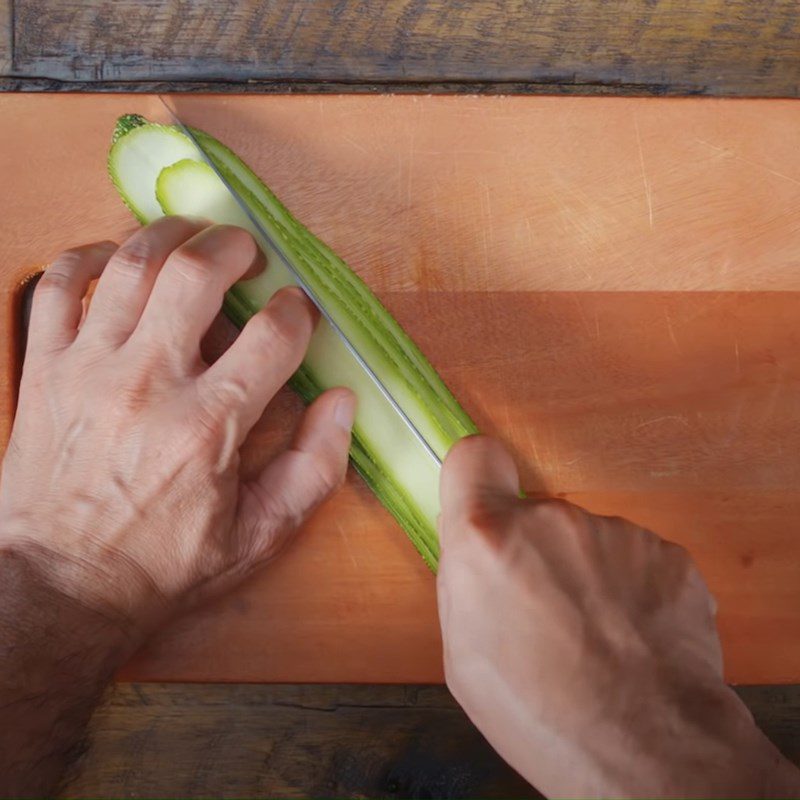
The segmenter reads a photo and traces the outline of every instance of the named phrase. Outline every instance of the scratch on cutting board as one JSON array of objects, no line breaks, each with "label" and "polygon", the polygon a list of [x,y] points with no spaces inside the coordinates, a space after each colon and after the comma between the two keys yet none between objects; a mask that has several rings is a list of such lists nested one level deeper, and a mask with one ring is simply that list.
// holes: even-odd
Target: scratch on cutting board
[{"label": "scratch on cutting board", "polygon": [[536,242],[530,217],[525,216],[525,220],[530,248],[533,249],[535,246]]},{"label": "scratch on cutting board", "polygon": [[740,354],[738,338],[735,338],[734,345],[734,349],[736,361],[737,374],[740,378],[742,374],[741,367]]},{"label": "scratch on cutting board", "polygon": [[503,409],[505,421],[505,429],[509,431],[512,430],[510,403],[506,401],[503,405]]},{"label": "scratch on cutting board", "polygon": [[760,425],[766,425],[772,418],[782,390],[783,384],[783,377],[779,374],[773,383],[769,398],[764,412],[761,416]]},{"label": "scratch on cutting board", "polygon": [[531,429],[526,426],[522,429],[524,432],[527,440],[527,444],[531,454],[532,454],[537,472],[541,469],[542,463],[538,449],[536,444],[536,440]]},{"label": "scratch on cutting board", "polygon": [[349,542],[349,535],[344,525],[337,520],[335,524],[337,531],[340,535],[345,549],[354,567],[358,568],[359,565]]},{"label": "scratch on cutting board", "polygon": [[553,444],[550,463],[552,471],[553,480],[556,487],[562,489],[565,487],[561,484],[562,478],[562,465],[557,445]]},{"label": "scratch on cutting board", "polygon": [[367,148],[362,145],[354,139],[346,135],[342,135],[341,139],[364,154],[369,154]]},{"label": "scratch on cutting board", "polygon": [[649,224],[651,231],[654,227],[654,219],[651,188],[647,176],[645,165],[641,135],[638,120],[638,116],[634,113],[634,122],[636,133],[640,164],[645,195],[648,208]]},{"label": "scratch on cutting board", "polygon": [[[574,299],[578,309],[580,317],[588,335],[591,336],[592,332],[590,325],[581,301],[579,297],[575,295]],[[599,336],[599,330],[598,333]]]},{"label": "scratch on cutting board", "polygon": [[651,426],[662,422],[676,420],[689,429],[690,425],[684,415],[666,415],[664,416],[658,417],[641,423],[636,426],[635,430],[638,430],[642,428]]},{"label": "scratch on cutting board", "polygon": [[415,126],[412,125],[410,133],[410,139],[408,156],[406,182],[406,206],[410,208],[413,189],[413,171],[415,159]]},{"label": "scratch on cutting board", "polygon": [[484,206],[485,217],[491,226],[492,222],[492,201],[490,188],[488,182],[485,180],[481,180],[481,184],[483,192],[483,196],[481,205]]},{"label": "scratch on cutting board", "polygon": [[665,318],[670,338],[679,354],[682,355],[682,351],[676,337],[669,312],[669,311],[665,309]]},{"label": "scratch on cutting board", "polygon": [[695,141],[718,152],[723,155],[740,161],[751,166],[761,169],[777,177],[787,180],[796,185],[800,185],[800,180],[779,171],[770,168],[753,160],[744,157],[736,153],[733,149],[721,147],[713,144],[703,139],[695,138]]}]

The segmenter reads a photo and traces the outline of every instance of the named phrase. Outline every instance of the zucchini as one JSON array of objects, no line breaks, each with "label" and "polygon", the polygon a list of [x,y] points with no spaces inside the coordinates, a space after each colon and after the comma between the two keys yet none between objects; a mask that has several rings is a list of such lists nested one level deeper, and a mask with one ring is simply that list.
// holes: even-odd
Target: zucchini
[{"label": "zucchini", "polygon": [[[441,459],[459,438],[478,431],[425,357],[361,279],[338,256],[297,221],[261,180],[230,150],[205,132],[193,130],[209,157],[290,260],[292,264]],[[319,322],[304,362],[290,384],[308,402],[330,387],[348,386],[359,398],[350,456],[351,461],[375,494],[403,527],[429,567],[435,571],[439,554],[436,522],[439,511],[439,466],[400,418],[325,319]],[[109,155],[109,173],[122,198],[143,225],[164,214],[195,215],[249,229],[267,255],[268,267],[259,277],[235,284],[226,295],[224,311],[239,328],[280,288],[296,281],[190,140],[176,127],[149,123],[137,115],[127,115],[118,121]]]}]

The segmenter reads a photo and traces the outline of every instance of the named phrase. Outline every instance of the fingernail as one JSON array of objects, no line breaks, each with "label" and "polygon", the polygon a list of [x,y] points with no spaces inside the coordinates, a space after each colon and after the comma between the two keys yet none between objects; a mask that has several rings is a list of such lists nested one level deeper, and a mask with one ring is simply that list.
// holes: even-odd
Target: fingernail
[{"label": "fingernail", "polygon": [[291,296],[294,302],[302,302],[312,317],[313,324],[316,325],[320,315],[318,310],[303,289],[298,286],[289,286],[280,290],[281,294]]},{"label": "fingernail", "polygon": [[207,226],[214,225],[213,221],[205,217],[197,215],[182,215],[183,219],[187,221],[198,225]]},{"label": "fingernail", "polygon": [[297,320],[302,313],[300,306],[304,305],[307,301],[304,294],[298,290],[289,288],[284,288],[275,293],[268,303],[268,307],[271,314],[281,321],[293,326],[297,324]]},{"label": "fingernail", "polygon": [[334,418],[337,424],[343,429],[349,432],[352,428],[355,418],[357,403],[356,397],[353,393],[348,391],[347,393],[342,393],[337,402],[334,409]]}]

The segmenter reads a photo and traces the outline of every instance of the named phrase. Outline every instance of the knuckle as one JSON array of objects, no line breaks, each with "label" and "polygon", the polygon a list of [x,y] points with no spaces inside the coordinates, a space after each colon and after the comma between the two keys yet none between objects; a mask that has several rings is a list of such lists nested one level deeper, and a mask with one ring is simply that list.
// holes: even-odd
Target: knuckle
[{"label": "knuckle", "polygon": [[211,261],[186,246],[175,251],[169,259],[170,268],[179,279],[194,284],[206,285],[214,280],[215,271]]},{"label": "knuckle", "polygon": [[497,522],[497,512],[487,500],[483,498],[474,498],[466,503],[464,510],[464,522],[467,529],[472,532],[477,533],[485,533],[494,529]]},{"label": "knuckle", "polygon": [[206,402],[209,406],[227,411],[234,407],[240,406],[246,402],[249,395],[247,382],[240,378],[231,376],[209,383],[205,390]]},{"label": "knuckle", "polygon": [[283,350],[292,351],[297,347],[297,328],[287,319],[272,313],[268,308],[252,317],[248,324],[251,328],[254,335],[260,340],[269,343],[270,347],[277,347]]},{"label": "knuckle", "polygon": [[148,268],[153,258],[153,250],[146,238],[138,238],[131,241],[122,247],[111,260],[110,267],[115,273],[125,276],[138,276]]},{"label": "knuckle", "polygon": [[[486,498],[478,497],[466,502],[461,522],[470,536],[464,537],[456,537],[455,541],[459,541],[463,544],[480,545],[479,551],[492,550],[502,542],[515,523],[517,507],[505,498],[490,497]],[[454,541],[451,536],[449,542]]]},{"label": "knuckle", "polygon": [[313,454],[308,460],[307,469],[312,478],[320,488],[322,492],[330,491],[338,487],[343,483],[346,473],[346,462],[336,462]]},{"label": "knuckle", "polygon": [[132,380],[127,381],[116,387],[110,406],[115,415],[122,419],[127,419],[132,415],[138,414],[148,407],[153,394],[152,382],[146,374],[132,376]]},{"label": "knuckle", "polygon": [[233,409],[240,407],[246,400],[248,392],[246,383],[236,378],[228,378],[206,385],[200,394],[199,401],[194,412],[188,416],[188,422],[195,436],[203,442],[217,443],[228,438],[231,433],[231,425],[235,424],[236,415],[231,413]]},{"label": "knuckle", "polygon": [[45,270],[37,284],[34,294],[39,296],[53,292],[60,292],[70,287],[74,280],[75,273],[81,264],[81,255],[75,251],[65,251],[56,258]]},{"label": "knuckle", "polygon": [[224,437],[226,424],[224,418],[205,407],[202,406],[189,416],[188,422],[191,434],[199,442],[205,444],[214,444]]}]

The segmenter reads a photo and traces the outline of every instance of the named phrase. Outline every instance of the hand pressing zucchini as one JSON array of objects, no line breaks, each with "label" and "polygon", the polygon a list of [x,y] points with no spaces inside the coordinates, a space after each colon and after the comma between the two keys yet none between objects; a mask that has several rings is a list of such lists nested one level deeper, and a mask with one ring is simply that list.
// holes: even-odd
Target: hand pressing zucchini
[{"label": "hand pressing zucchini", "polygon": [[[294,267],[441,459],[456,440],[476,432],[476,428],[428,361],[365,284],[335,253],[297,221],[257,176],[234,153],[208,134],[193,130],[208,155],[265,229],[280,245]],[[436,522],[439,511],[439,467],[325,320],[320,321],[305,360],[292,381],[293,388],[308,402],[330,387],[345,386],[356,392],[359,401],[351,450],[352,462],[376,495],[401,524],[427,564],[435,571],[438,561]],[[119,118],[109,154],[109,173],[122,198],[143,225],[164,214],[195,215],[249,229],[267,254],[268,267],[259,277],[235,284],[226,295],[225,312],[240,328],[281,287],[296,281],[192,143],[177,127],[149,123],[137,114]]]}]

